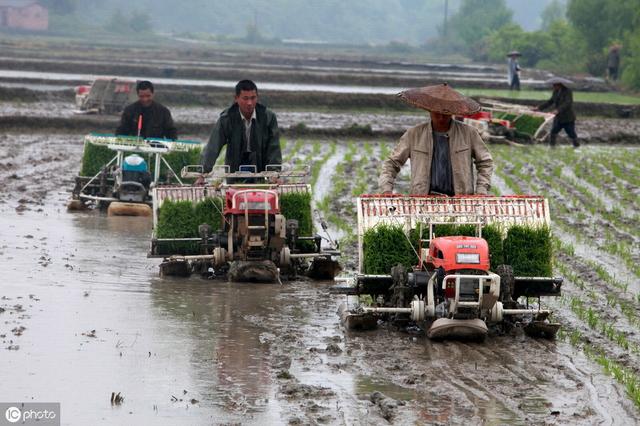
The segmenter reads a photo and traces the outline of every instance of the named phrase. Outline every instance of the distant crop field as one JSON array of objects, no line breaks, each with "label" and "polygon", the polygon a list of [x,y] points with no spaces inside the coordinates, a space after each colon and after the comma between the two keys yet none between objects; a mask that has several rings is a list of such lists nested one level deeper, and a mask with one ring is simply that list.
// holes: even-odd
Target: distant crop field
[{"label": "distant crop field", "polygon": [[[468,96],[483,96],[504,98],[528,100],[545,100],[551,97],[551,91],[525,90],[519,92],[515,91],[491,89],[486,89],[462,88],[457,90]],[[579,102],[602,103],[622,104],[635,105],[640,104],[640,96],[636,96],[612,92],[574,92],[574,101]]]}]

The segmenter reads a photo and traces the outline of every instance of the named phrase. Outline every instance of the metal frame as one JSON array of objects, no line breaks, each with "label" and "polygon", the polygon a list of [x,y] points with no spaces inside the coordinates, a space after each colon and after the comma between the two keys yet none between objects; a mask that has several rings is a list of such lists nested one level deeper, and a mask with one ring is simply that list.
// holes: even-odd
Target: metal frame
[{"label": "metal frame", "polygon": [[532,110],[527,106],[496,101],[488,99],[480,99],[480,103],[490,105],[492,106],[483,108],[489,111],[494,111],[507,112],[517,114],[519,114],[518,118],[523,115],[539,116],[544,118],[543,122],[532,136],[533,141],[541,142],[548,134],[542,134],[549,124],[555,118],[555,114],[547,112],[537,111]]},{"label": "metal frame", "polygon": [[[249,225],[249,208],[247,207],[248,201],[248,194],[257,192],[265,194],[270,194],[274,195],[276,202],[275,210],[279,211],[279,196],[277,192],[278,191],[258,189],[248,189],[239,191],[233,194],[232,201],[232,208],[237,210],[237,197],[240,195],[244,195],[245,209],[244,208],[245,225],[247,230],[256,229]],[[265,201],[264,216],[264,234],[265,242],[268,242],[269,238],[269,215],[270,205]],[[229,238],[229,243],[232,244],[232,237]],[[233,233],[229,233],[230,237]]]},{"label": "metal frame", "polygon": [[[215,165],[209,173],[205,173],[202,165],[189,165],[184,167],[181,171],[182,178],[198,178],[204,176],[206,181],[236,179],[267,178],[275,179],[284,178],[304,178],[310,174],[310,166],[306,165],[301,169],[294,169],[287,165],[281,165],[271,164],[265,166],[265,171],[259,172],[252,172],[242,171],[230,172],[230,166],[226,165]],[[256,167],[252,165],[240,165],[240,170],[244,167]]]},{"label": "metal frame", "polygon": [[420,223],[438,222],[462,224],[468,223],[495,224],[502,226],[521,224],[537,227],[548,226],[550,222],[548,200],[541,196],[475,196],[471,195],[450,197],[426,195],[407,196],[399,195],[363,195],[357,199],[357,214],[358,224],[357,231],[358,241],[359,271],[363,273],[363,236],[366,231],[380,224],[401,225],[407,234]]}]

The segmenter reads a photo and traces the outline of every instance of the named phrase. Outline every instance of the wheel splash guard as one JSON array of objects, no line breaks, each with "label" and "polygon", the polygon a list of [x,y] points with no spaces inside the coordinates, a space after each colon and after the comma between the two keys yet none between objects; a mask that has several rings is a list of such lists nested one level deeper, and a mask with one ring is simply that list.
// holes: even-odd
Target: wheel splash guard
[{"label": "wheel splash guard", "polygon": [[427,332],[427,336],[431,339],[452,339],[475,340],[482,340],[486,337],[488,330],[486,323],[480,319],[468,319],[464,320],[460,319],[453,319],[441,318],[434,321]]}]

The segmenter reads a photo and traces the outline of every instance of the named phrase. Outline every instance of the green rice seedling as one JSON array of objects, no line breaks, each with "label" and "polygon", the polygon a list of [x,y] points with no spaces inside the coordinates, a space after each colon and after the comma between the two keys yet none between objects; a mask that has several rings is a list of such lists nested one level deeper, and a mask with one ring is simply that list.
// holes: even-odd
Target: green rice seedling
[{"label": "green rice seedling", "polygon": [[600,350],[589,347],[585,349],[585,353],[603,367],[604,371],[615,378],[618,382],[624,386],[627,394],[636,407],[640,408],[640,377],[632,370],[609,358]]},{"label": "green rice seedling", "polygon": [[552,266],[551,262],[552,256],[551,237],[549,227],[534,228],[516,225],[508,229],[506,238],[504,242],[504,255],[506,262],[512,266],[516,276],[552,276]]},{"label": "green rice seedling", "polygon": [[[179,178],[181,171],[185,166],[192,165],[199,165],[202,151],[203,150],[199,147],[184,151],[172,151],[162,156]],[[171,171],[167,169],[166,164],[161,163],[161,170],[160,177],[162,181],[168,181],[172,173]],[[150,170],[153,174],[154,163],[150,161]],[[186,183],[184,179],[180,179]]]},{"label": "green rice seedling", "polygon": [[572,346],[578,346],[582,340],[582,334],[577,330],[572,330],[570,334],[569,335],[569,340]]},{"label": "green rice seedling", "polygon": [[415,265],[418,261],[411,244],[407,238],[401,226],[382,224],[366,231],[363,237],[363,256],[364,272],[368,274],[388,274],[393,266],[398,264],[402,264],[407,267]]},{"label": "green rice seedling", "polygon": [[209,197],[202,201],[197,203],[194,207],[195,222],[199,225],[204,224],[208,224],[213,232],[222,229],[223,217],[222,213],[224,205],[224,199],[221,197]]},{"label": "green rice seedling", "polygon": [[159,238],[189,238],[197,236],[197,229],[198,225],[196,216],[194,214],[194,209],[192,201],[177,201],[167,200],[162,205],[159,211],[156,233]]},{"label": "green rice seedling", "polygon": [[[93,144],[87,141],[84,146],[80,176],[94,176],[107,164],[116,156],[116,152],[110,149],[106,145]],[[163,155],[164,159],[175,173],[179,177],[183,167],[200,163],[201,151],[201,147],[195,145],[193,148],[183,151],[172,151]],[[161,163],[161,171],[160,175],[161,181],[167,181],[172,174],[167,168],[165,163]],[[141,154],[145,158],[149,166],[149,171],[154,174],[155,163],[152,156]]]},{"label": "green rice seedling", "polygon": [[[287,153],[284,155],[283,162],[287,163],[292,161],[295,155],[300,152],[305,142],[304,140],[300,139],[295,142],[287,151],[282,151]],[[286,145],[290,147],[291,144]]]},{"label": "green rice seedling", "polygon": [[392,149],[390,143],[388,143],[384,142],[380,144],[380,160],[384,160],[387,159],[390,154]]},{"label": "green rice seedling", "polygon": [[366,158],[370,159],[374,157],[373,147],[372,147],[370,143],[366,142],[365,141],[364,146],[363,146]]},{"label": "green rice seedling", "polygon": [[529,136],[533,136],[537,130],[544,121],[543,117],[523,115],[514,120],[514,124],[517,131],[524,134]]},{"label": "green rice seedling", "polygon": [[[175,201],[167,200],[163,204],[158,213],[158,221],[156,229],[156,237],[161,239],[166,238],[193,238],[198,236],[197,231],[198,225],[192,202],[188,201]],[[159,247],[161,254],[197,254],[198,250],[198,244],[191,242],[162,242]]]},{"label": "green rice seedling", "polygon": [[482,237],[487,241],[490,255],[490,265],[494,268],[501,264],[505,264],[503,236],[501,229],[496,225],[489,224],[483,227],[482,230]]},{"label": "green rice seedling", "polygon": [[319,177],[321,168],[335,153],[337,148],[335,142],[331,142],[329,148],[325,154],[317,161],[312,161],[311,171],[311,175],[310,184],[313,189]]},{"label": "green rice seedling", "polygon": [[586,312],[586,316],[587,322],[590,328],[594,329],[597,327],[598,323],[598,318],[596,314],[591,307],[589,307]]},{"label": "green rice seedling", "polygon": [[93,144],[86,141],[84,145],[80,175],[87,177],[91,177],[95,175],[108,163],[116,156],[116,152],[103,145]]},{"label": "green rice seedling", "polygon": [[[294,219],[298,221],[298,233],[300,236],[307,237],[314,235],[312,212],[312,198],[310,193],[306,192],[304,193],[291,193],[281,194],[279,200],[281,213],[288,219]],[[298,244],[298,248],[304,251],[312,251],[316,245],[311,241],[303,241]]]},{"label": "green rice seedling", "polygon": [[356,156],[357,151],[357,147],[355,143],[356,142],[350,141],[348,145],[348,148],[346,154],[345,152],[344,162],[347,163],[351,163],[354,159],[355,154]]},{"label": "green rice seedling", "polygon": [[305,192],[303,193],[288,193],[280,195],[279,201],[281,213],[285,216],[286,219],[294,219],[298,221],[299,231],[300,236],[313,236],[313,222],[311,208],[311,204],[312,198],[310,193]]}]

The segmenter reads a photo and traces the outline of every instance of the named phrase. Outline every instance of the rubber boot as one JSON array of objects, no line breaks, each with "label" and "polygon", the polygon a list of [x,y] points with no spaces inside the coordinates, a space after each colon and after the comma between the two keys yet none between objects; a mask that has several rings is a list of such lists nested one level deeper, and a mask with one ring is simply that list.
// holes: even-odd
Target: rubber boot
[{"label": "rubber boot", "polygon": [[572,139],[573,147],[576,148],[580,147],[580,144],[577,138],[576,139]]},{"label": "rubber boot", "polygon": [[550,134],[549,139],[549,141],[550,147],[555,148],[556,146],[556,142],[557,134]]}]

